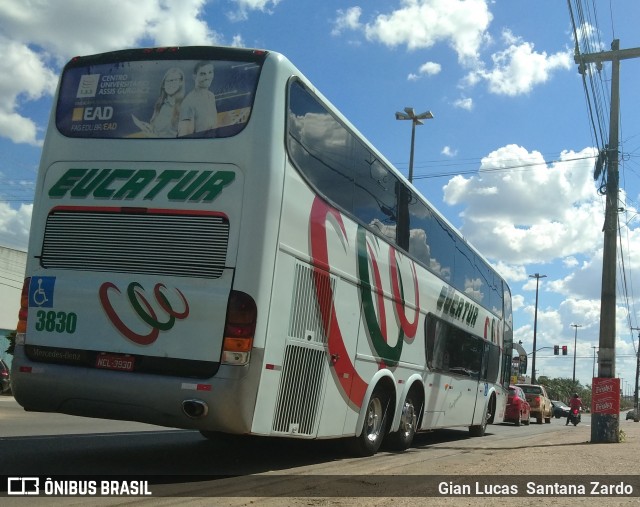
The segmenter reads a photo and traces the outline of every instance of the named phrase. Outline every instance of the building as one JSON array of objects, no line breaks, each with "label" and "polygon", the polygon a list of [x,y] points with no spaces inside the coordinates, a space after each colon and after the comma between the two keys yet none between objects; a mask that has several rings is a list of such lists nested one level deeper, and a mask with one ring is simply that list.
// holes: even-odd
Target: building
[{"label": "building", "polygon": [[11,357],[6,354],[9,343],[5,336],[12,331],[15,331],[18,318],[18,313],[20,305],[20,299],[26,266],[26,260],[27,256],[26,252],[0,246],[0,358],[4,359],[7,363],[11,364]]}]

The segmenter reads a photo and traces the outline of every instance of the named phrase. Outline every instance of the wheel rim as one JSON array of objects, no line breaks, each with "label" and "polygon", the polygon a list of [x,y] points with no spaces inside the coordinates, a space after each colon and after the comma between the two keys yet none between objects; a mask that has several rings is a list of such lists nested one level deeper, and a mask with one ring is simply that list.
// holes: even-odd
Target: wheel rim
[{"label": "wheel rim", "polygon": [[482,424],[482,428],[486,428],[487,427],[492,416],[492,403],[491,400],[487,406],[487,410]]},{"label": "wheel rim", "polygon": [[400,421],[400,425],[399,429],[402,434],[406,437],[412,434],[415,430],[417,422],[417,418],[414,405],[411,399],[407,399],[403,407]]},{"label": "wheel rim", "polygon": [[374,398],[369,402],[366,418],[366,422],[365,431],[367,440],[373,443],[379,438],[382,422],[383,413],[382,412],[382,404],[380,398]]},{"label": "wheel rim", "polygon": [[484,425],[485,427],[489,424],[492,419],[494,411],[494,402],[493,398],[491,398],[487,406],[487,412],[485,418]]}]

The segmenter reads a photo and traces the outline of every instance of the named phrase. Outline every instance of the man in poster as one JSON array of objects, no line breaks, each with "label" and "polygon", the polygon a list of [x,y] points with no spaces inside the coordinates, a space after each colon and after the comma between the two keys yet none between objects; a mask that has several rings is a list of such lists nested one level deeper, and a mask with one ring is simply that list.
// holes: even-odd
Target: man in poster
[{"label": "man in poster", "polygon": [[209,61],[199,61],[194,68],[194,75],[195,87],[185,98],[181,105],[180,118],[178,126],[178,136],[184,136],[213,129],[217,127],[217,111],[215,95],[209,89],[213,81],[214,73],[213,63]]}]

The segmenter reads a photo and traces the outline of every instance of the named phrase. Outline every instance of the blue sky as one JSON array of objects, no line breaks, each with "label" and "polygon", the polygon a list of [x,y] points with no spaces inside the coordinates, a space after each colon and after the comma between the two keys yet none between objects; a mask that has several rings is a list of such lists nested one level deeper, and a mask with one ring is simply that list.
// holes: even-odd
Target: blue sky
[{"label": "blue sky", "polygon": [[[547,275],[540,280],[537,335],[537,346],[569,345],[569,355],[554,357],[551,349],[539,350],[536,362],[538,375],[572,378],[575,328],[579,324],[575,375],[584,384],[590,384],[599,332],[604,203],[593,178],[594,154],[609,126],[610,64],[593,73],[598,93],[598,113],[592,123],[583,82],[573,58],[574,40],[569,7],[565,1],[419,0],[139,0],[135,2],[66,0],[1,0],[0,11],[0,147],[0,245],[26,250],[38,160],[58,75],[63,63],[73,56],[129,47],[164,45],[217,44],[264,48],[280,52],[289,57],[384,155],[407,174],[412,124],[395,120],[395,112],[411,105],[417,112],[432,111],[435,117],[416,129],[414,183],[508,279],[514,296],[516,337],[529,352],[532,348],[535,287],[534,273]],[[637,214],[640,188],[640,97],[635,88],[640,79],[640,59],[621,62],[620,175],[620,228],[616,369],[626,393],[633,383],[638,333],[629,329],[640,326],[633,288],[640,266],[640,218]],[[588,51],[608,50],[615,37],[623,49],[639,47],[640,2],[632,0],[571,1],[579,31],[593,43]],[[585,19],[577,17],[580,6]]]}]

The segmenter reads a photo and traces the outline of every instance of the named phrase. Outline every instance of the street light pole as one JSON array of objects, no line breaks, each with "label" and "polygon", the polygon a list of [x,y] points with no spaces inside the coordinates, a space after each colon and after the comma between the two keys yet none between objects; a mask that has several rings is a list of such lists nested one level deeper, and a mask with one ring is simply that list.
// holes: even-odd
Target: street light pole
[{"label": "street light pole", "polygon": [[430,110],[416,115],[413,107],[405,107],[404,112],[396,112],[395,116],[397,120],[412,120],[412,131],[411,140],[410,157],[408,179],[411,183],[413,179],[413,164],[414,156],[415,134],[415,129],[416,125],[422,125],[425,123],[421,120],[431,119],[435,118],[434,117]]},{"label": "street light pole", "polygon": [[536,278],[536,298],[535,302],[534,323],[533,347],[532,364],[532,372],[531,383],[534,384],[536,383],[536,372],[535,368],[536,352],[537,328],[537,319],[538,301],[538,297],[539,279],[547,276],[536,273],[533,275],[529,275],[530,278]]},{"label": "street light pole", "polygon": [[578,327],[582,327],[582,325],[572,324],[571,326],[575,328],[574,347],[574,351],[573,372],[573,383],[575,384],[576,363],[576,357],[577,337],[577,331]]}]

